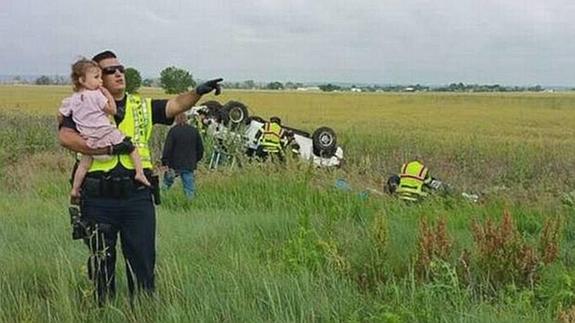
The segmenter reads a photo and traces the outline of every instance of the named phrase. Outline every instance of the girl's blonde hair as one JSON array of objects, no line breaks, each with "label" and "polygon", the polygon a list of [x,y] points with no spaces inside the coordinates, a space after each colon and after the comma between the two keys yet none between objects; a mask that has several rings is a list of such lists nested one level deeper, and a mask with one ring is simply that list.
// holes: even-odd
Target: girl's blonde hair
[{"label": "girl's blonde hair", "polygon": [[74,90],[76,93],[83,87],[80,83],[80,78],[85,76],[88,70],[95,68],[100,69],[99,65],[95,61],[89,60],[85,58],[81,58],[72,65],[71,79],[73,84]]}]

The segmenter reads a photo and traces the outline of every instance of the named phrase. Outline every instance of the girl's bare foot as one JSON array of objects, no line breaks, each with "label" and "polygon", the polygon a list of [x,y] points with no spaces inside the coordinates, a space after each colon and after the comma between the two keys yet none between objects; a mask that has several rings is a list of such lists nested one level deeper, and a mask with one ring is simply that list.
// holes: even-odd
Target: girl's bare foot
[{"label": "girl's bare foot", "polygon": [[151,185],[144,174],[143,173],[139,174],[137,173],[135,176],[135,180],[149,187],[151,186]]}]

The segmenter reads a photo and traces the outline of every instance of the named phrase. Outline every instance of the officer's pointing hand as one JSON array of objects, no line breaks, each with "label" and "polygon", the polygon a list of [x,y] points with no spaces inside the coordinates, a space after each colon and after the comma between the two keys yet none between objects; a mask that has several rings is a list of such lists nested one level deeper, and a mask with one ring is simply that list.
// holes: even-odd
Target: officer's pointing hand
[{"label": "officer's pointing hand", "polygon": [[219,82],[223,81],[223,78],[219,78],[217,79],[213,79],[199,85],[195,88],[195,92],[199,95],[203,95],[215,90],[215,95],[219,95],[221,92],[221,86]]}]

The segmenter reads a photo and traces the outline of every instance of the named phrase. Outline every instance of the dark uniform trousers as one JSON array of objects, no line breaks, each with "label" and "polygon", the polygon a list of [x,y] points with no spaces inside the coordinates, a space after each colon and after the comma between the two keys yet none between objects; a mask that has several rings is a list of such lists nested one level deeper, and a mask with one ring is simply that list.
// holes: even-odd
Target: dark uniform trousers
[{"label": "dark uniform trousers", "polygon": [[92,253],[88,261],[88,270],[90,278],[95,283],[97,301],[102,302],[115,294],[115,279],[116,245],[119,233],[122,250],[125,260],[128,285],[131,296],[138,288],[151,293],[154,289],[155,245],[155,236],[156,222],[151,190],[147,187],[135,183],[129,178],[130,185],[123,185],[123,190],[114,192],[115,195],[105,194],[100,190],[88,187],[90,179],[86,178],[82,192],[82,213],[86,220],[97,228],[95,232],[90,238],[84,240]]}]

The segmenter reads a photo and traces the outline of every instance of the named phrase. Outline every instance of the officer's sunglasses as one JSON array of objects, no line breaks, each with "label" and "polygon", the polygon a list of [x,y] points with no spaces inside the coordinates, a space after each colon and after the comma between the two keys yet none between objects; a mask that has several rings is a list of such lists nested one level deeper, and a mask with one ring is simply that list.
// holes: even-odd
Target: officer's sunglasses
[{"label": "officer's sunglasses", "polygon": [[106,75],[110,75],[115,74],[116,71],[118,71],[123,74],[124,74],[125,70],[124,66],[120,65],[115,65],[117,66],[110,66],[103,68],[102,69],[102,73]]}]

